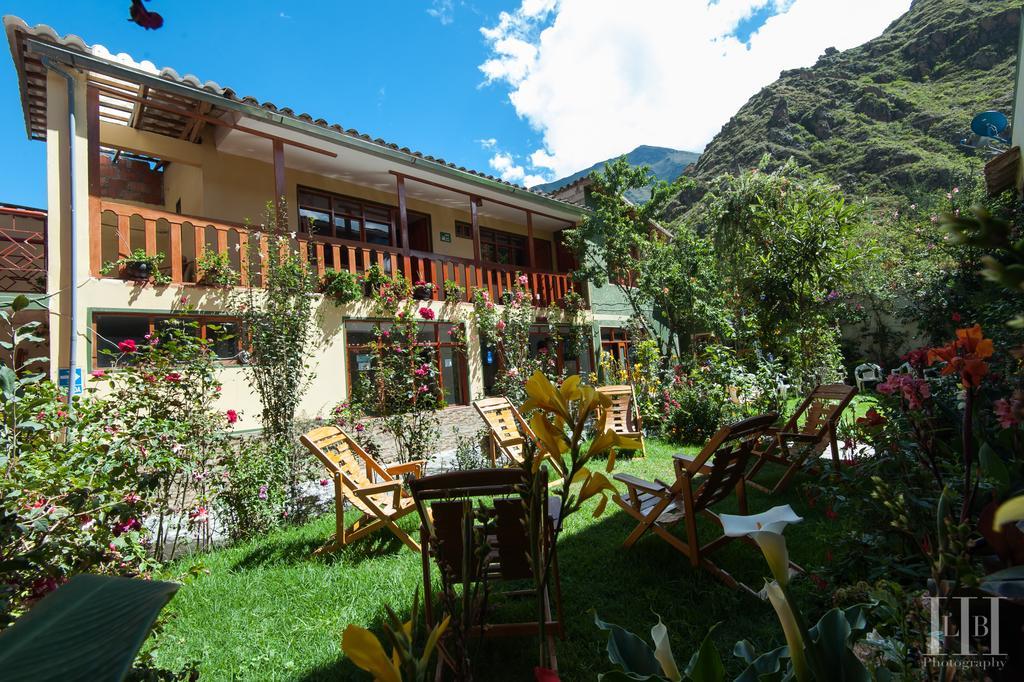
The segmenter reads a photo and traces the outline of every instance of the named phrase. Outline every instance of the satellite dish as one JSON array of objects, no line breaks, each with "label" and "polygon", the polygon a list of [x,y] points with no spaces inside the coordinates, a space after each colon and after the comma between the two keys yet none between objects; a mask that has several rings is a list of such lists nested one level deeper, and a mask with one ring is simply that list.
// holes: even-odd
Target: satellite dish
[{"label": "satellite dish", "polygon": [[971,131],[976,135],[983,138],[985,137],[992,138],[1005,142],[1010,141],[1002,136],[1008,126],[1009,122],[1006,116],[1000,112],[996,111],[987,111],[979,114],[974,117],[971,123]]}]

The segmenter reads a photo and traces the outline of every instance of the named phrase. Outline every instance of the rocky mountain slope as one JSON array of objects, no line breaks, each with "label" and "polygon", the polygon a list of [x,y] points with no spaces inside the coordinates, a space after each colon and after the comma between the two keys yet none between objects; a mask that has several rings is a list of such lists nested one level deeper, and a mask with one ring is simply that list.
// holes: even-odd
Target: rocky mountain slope
[{"label": "rocky mountain slope", "polygon": [[[634,166],[648,165],[656,178],[669,182],[679,177],[687,167],[696,162],[700,155],[696,153],[657,146],[642,145],[625,155],[628,163]],[[605,164],[615,159],[608,159],[566,177],[531,188],[550,193],[583,177],[603,168]],[[645,201],[649,196],[649,191],[644,191],[628,197],[634,201]]]},{"label": "rocky mountain slope", "polygon": [[765,152],[780,160],[791,157],[833,179],[852,195],[877,197],[910,196],[951,186],[966,177],[975,176],[984,159],[959,143],[967,136],[973,115],[992,108],[1011,115],[1021,2],[1004,0],[915,0],[908,12],[891,24],[879,37],[843,53],[831,48],[811,67],[784,71],[778,80],[753,96],[721,130],[688,173],[699,181],[697,190],[682,194],[667,211],[669,219],[683,213],[715,176],[755,166]]}]

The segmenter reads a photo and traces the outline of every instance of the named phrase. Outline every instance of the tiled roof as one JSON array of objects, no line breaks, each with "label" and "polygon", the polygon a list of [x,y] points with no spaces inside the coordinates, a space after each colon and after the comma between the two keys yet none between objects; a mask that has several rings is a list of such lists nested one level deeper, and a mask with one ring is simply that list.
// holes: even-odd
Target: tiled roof
[{"label": "tiled roof", "polygon": [[[41,102],[29,96],[27,82],[31,74],[27,73],[23,42],[18,35],[27,36],[63,47],[125,68],[226,99],[250,107],[255,107],[314,125],[344,136],[367,142],[423,160],[441,165],[563,204],[577,210],[577,206],[542,191],[530,189],[489,174],[464,167],[365,133],[353,128],[345,128],[341,125],[304,113],[297,113],[289,107],[278,107],[275,103],[248,96],[240,96],[232,89],[210,80],[204,81],[192,74],[179,75],[173,68],[159,67],[147,60],[139,62],[126,53],[114,54],[101,44],[90,45],[77,35],[71,34],[62,36],[49,26],[42,24],[31,27],[19,17],[8,14],[3,20],[15,63],[18,67],[22,91],[22,98],[30,137],[38,138],[45,130],[45,116],[39,113],[45,111],[45,99]],[[40,124],[44,126],[41,131],[36,130]]]}]

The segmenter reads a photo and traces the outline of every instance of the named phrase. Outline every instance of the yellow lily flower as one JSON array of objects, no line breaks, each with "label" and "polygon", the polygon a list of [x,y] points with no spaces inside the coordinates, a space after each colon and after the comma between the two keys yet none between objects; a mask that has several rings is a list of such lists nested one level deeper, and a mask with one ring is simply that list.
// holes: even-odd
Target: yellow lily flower
[{"label": "yellow lily flower", "polygon": [[[567,401],[542,372],[536,371],[527,381],[525,387],[528,397],[527,401],[521,406],[521,412],[525,413],[535,409],[539,409],[554,414],[557,418],[569,423],[571,419]],[[579,382],[578,378],[575,383],[571,384],[567,393],[571,393]]]},{"label": "yellow lily flower", "polygon": [[994,516],[993,522],[994,530],[1001,531],[1004,524],[1024,519],[1024,494],[1011,499],[1001,504],[998,508]]},{"label": "yellow lily flower", "polygon": [[342,648],[345,655],[349,657],[356,666],[372,674],[376,682],[401,682],[401,675],[398,667],[384,651],[383,647],[377,637],[364,628],[351,624],[343,631]]}]

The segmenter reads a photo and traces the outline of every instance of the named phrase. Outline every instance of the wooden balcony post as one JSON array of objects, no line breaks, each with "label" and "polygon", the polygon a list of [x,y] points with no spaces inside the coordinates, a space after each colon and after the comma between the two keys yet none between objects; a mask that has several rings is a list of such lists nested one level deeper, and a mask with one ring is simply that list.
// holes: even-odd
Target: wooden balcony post
[{"label": "wooden balcony post", "polygon": [[474,251],[474,261],[480,261],[481,255],[479,227],[478,212],[478,208],[482,200],[478,197],[470,195],[470,202],[471,226]]},{"label": "wooden balcony post", "polygon": [[102,266],[102,242],[101,209],[99,123],[99,91],[90,84],[87,88],[87,141],[89,209],[89,252],[90,274],[94,277],[99,277]]},{"label": "wooden balcony post", "polygon": [[405,184],[405,178],[401,175],[396,175],[396,186],[398,198],[399,228],[401,241],[404,254],[408,255],[410,251],[408,228],[408,221],[406,197]]},{"label": "wooden balcony post", "polygon": [[527,233],[528,263],[530,268],[532,269],[536,267],[534,245],[534,239],[532,215],[532,211],[526,210]]},{"label": "wooden balcony post", "polygon": [[273,159],[275,190],[275,195],[274,202],[277,214],[279,225],[283,225],[287,216],[281,211],[282,202],[285,201],[286,194],[285,173],[284,146],[280,139],[273,139]]}]

